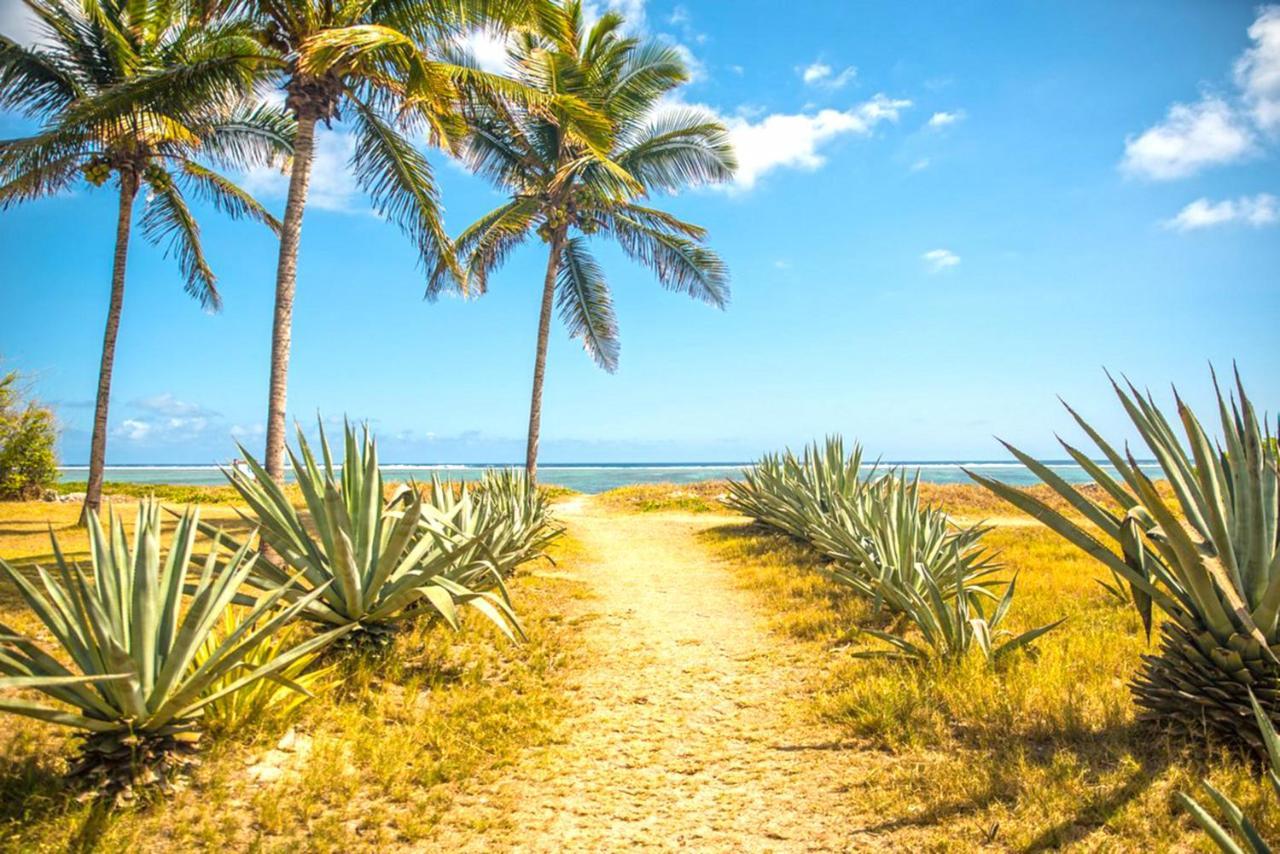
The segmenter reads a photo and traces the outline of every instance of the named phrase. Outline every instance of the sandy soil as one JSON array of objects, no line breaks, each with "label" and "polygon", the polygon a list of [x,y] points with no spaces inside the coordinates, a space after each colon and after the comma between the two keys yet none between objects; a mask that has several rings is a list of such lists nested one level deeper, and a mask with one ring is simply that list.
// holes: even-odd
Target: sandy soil
[{"label": "sandy soil", "polygon": [[490,790],[469,793],[453,805],[437,840],[441,850],[611,850],[633,848],[757,851],[861,850],[879,847],[876,839],[857,830],[867,825],[849,792],[889,759],[837,742],[835,734],[804,719],[802,709],[816,665],[814,653],[768,632],[748,592],[735,589],[729,573],[698,544],[697,532],[731,520],[707,515],[609,513],[584,498],[563,506],[559,514],[591,556],[581,575],[595,592],[584,629],[588,665],[575,677],[576,711],[564,742],[528,755]]}]

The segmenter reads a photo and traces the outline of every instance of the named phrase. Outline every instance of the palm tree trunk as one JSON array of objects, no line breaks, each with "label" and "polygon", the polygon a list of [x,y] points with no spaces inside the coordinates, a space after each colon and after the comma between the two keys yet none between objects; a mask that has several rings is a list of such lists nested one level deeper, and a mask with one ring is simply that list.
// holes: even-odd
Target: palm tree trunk
[{"label": "palm tree trunk", "polygon": [[536,482],[538,445],[539,446],[542,395],[554,293],[559,267],[564,238],[563,232],[557,232],[551,243],[542,297],[529,420],[526,459],[526,472],[530,483]]},{"label": "palm tree trunk", "polygon": [[87,524],[89,515],[99,512],[103,484],[111,382],[125,287],[126,266],[133,207],[138,188],[138,177],[130,172],[121,172],[120,177],[120,191],[111,289],[106,326],[104,334],[91,443],[87,491],[79,521],[81,525]]},{"label": "palm tree trunk", "polygon": [[292,310],[296,285],[297,259],[304,210],[309,188],[314,152],[315,117],[299,116],[294,148],[291,177],[280,237],[273,328],[268,410],[266,432],[265,468],[276,483],[282,483],[285,446],[287,386],[291,341]]}]

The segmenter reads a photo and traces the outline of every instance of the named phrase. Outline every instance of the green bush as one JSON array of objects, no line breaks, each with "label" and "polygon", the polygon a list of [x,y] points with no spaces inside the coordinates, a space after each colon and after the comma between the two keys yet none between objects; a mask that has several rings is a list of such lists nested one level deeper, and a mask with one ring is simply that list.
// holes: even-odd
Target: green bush
[{"label": "green bush", "polygon": [[20,384],[20,376],[15,370],[0,377],[0,500],[28,499],[39,497],[42,491],[56,483],[58,477],[57,462],[54,450],[56,438],[56,425],[52,410],[24,397]]}]

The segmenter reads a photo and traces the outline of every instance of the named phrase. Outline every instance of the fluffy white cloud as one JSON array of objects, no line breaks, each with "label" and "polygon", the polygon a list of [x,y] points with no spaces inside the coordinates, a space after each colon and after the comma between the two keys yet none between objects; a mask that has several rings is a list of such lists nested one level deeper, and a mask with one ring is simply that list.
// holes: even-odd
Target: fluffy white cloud
[{"label": "fluffy white cloud", "polygon": [[1122,168],[1130,174],[1157,180],[1168,180],[1189,176],[1208,166],[1238,161],[1254,150],[1253,134],[1241,117],[1227,102],[1216,96],[1208,96],[1193,104],[1173,104],[1164,120],[1138,136],[1127,138]]},{"label": "fluffy white cloud", "polygon": [[762,176],[778,168],[819,169],[826,161],[820,150],[826,144],[839,137],[847,135],[868,135],[877,124],[884,121],[896,122],[901,111],[911,106],[910,100],[892,98],[879,94],[864,103],[845,111],[825,109],[813,114],[769,114],[753,120],[742,116],[725,118],[740,165],[734,187],[742,191],[754,187]]},{"label": "fluffy white cloud", "polygon": [[1256,227],[1273,225],[1280,221],[1280,207],[1275,196],[1264,192],[1251,197],[1246,196],[1214,202],[1206,198],[1197,199],[1182,209],[1177,216],[1165,221],[1163,225],[1168,229],[1185,232],[1231,223],[1241,223]]},{"label": "fluffy white cloud", "polygon": [[[340,212],[366,211],[367,207],[362,200],[360,190],[347,164],[356,148],[356,137],[340,129],[331,130],[322,128],[317,132],[315,153],[307,202],[308,207]],[[257,166],[244,175],[242,186],[250,192],[263,197],[283,199],[287,195],[289,172],[276,168]]]},{"label": "fluffy white cloud", "polygon": [[961,260],[959,256],[947,249],[940,248],[927,251],[921,256],[926,265],[928,272],[936,274],[959,265]]},{"label": "fluffy white cloud", "polygon": [[839,89],[846,85],[856,77],[857,71],[854,66],[849,66],[837,73],[831,65],[819,60],[799,70],[803,81],[807,85],[820,86],[831,89]]},{"label": "fluffy white cloud", "polygon": [[962,120],[965,116],[964,110],[957,110],[955,111],[943,111],[935,112],[930,118],[927,123],[930,128],[942,128],[956,123]]},{"label": "fluffy white cloud", "polygon": [[1235,65],[1235,75],[1254,120],[1261,128],[1269,132],[1280,132],[1280,6],[1262,7],[1257,18],[1247,31],[1254,45],[1243,54]]}]

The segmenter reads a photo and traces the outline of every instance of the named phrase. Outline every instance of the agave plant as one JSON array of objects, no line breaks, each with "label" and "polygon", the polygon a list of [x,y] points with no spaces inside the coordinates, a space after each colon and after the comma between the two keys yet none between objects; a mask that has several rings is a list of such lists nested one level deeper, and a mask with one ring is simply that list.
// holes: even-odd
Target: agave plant
[{"label": "agave plant", "polygon": [[551,519],[546,499],[525,472],[512,469],[488,470],[477,484],[471,485],[433,479],[431,486],[431,504],[448,518],[453,527],[472,542],[476,553],[473,564],[476,569],[491,569],[497,579],[509,577],[520,565],[544,556],[544,549],[563,532]]},{"label": "agave plant", "polygon": [[300,427],[297,436],[300,456],[289,450],[293,471],[310,517],[306,520],[264,468],[241,446],[249,471],[229,469],[224,472],[250,508],[262,542],[278,556],[279,562],[258,561],[249,582],[270,588],[298,574],[297,597],[308,591],[320,591],[300,613],[304,618],[332,626],[354,626],[364,639],[385,639],[396,623],[426,607],[439,614],[451,627],[458,628],[458,605],[470,605],[489,619],[512,640],[521,632],[494,567],[486,571],[498,593],[474,589],[458,579],[476,581],[474,555],[482,541],[459,531],[451,512],[428,505],[413,485],[400,485],[386,501],[375,441],[366,427],[360,437],[350,423],[344,427],[345,453],[343,465],[336,467],[322,424],[320,428],[322,463],[315,457]]},{"label": "agave plant", "polygon": [[993,597],[983,588],[978,596],[966,586],[964,575],[951,569],[962,562],[959,544],[953,542],[945,551],[950,552],[943,571],[950,574],[950,585],[940,582],[928,566],[922,564],[915,566],[915,584],[895,584],[889,575],[871,580],[878,599],[882,599],[890,609],[902,615],[921,634],[920,644],[900,635],[872,629],[863,629],[864,633],[890,644],[890,650],[864,650],[854,654],[859,657],[891,657],[911,659],[923,663],[936,658],[947,662],[960,660],[976,648],[988,662],[993,663],[1014,650],[1027,647],[1034,640],[1059,625],[1062,619],[1015,636],[1001,627],[1015,596],[1016,577],[1010,582],[988,617],[983,601]]},{"label": "agave plant", "polygon": [[874,477],[874,468],[864,477],[862,470],[862,448],[857,443],[846,457],[841,436],[829,436],[821,446],[816,442],[806,446],[799,458],[788,449],[779,454],[765,455],[754,467],[743,470],[742,481],[727,484],[726,504],[766,526],[800,539],[808,539],[811,526],[829,513],[836,497],[855,498],[867,481]]},{"label": "agave plant", "polygon": [[970,472],[972,478],[1101,561],[1126,582],[1149,633],[1156,607],[1168,617],[1161,625],[1159,654],[1144,656],[1144,670],[1131,686],[1144,718],[1187,733],[1246,743],[1261,754],[1264,744],[1253,722],[1251,692],[1269,719],[1280,713],[1278,690],[1280,636],[1280,468],[1269,428],[1265,434],[1237,373],[1236,392],[1225,398],[1214,376],[1222,434],[1220,446],[1213,444],[1193,412],[1177,397],[1177,411],[1188,440],[1185,447],[1150,395],[1111,380],[1117,396],[1169,483],[1174,499],[1166,499],[1128,451],[1122,454],[1068,406],[1070,412],[1117,473],[1118,480],[1074,446],[1061,444],[1105,492],[1107,502],[1093,500],[1031,457],[1007,445],[1016,457],[1069,503],[1079,516],[1067,516],[1019,489]]},{"label": "agave plant", "polygon": [[[217,733],[231,732],[240,728],[289,717],[305,702],[329,687],[336,664],[316,667],[321,652],[316,651],[295,658],[284,667],[237,691],[220,696],[204,708],[203,727]],[[307,635],[303,622],[292,622],[260,640],[245,656],[239,665],[239,671],[248,671],[262,664],[276,659]],[[213,656],[224,641],[234,633],[243,616],[243,608],[232,607],[225,610],[219,624],[209,635],[192,662],[192,667],[197,669]],[[211,687],[215,692],[238,678],[239,672],[233,670],[214,682]]]},{"label": "agave plant", "polygon": [[878,478],[851,497],[838,493],[831,496],[829,512],[817,516],[809,523],[808,539],[831,563],[823,569],[831,578],[871,600],[876,610],[883,605],[893,611],[902,611],[901,603],[911,600],[907,591],[924,594],[930,582],[945,592],[960,588],[968,596],[993,597],[988,588],[992,575],[1000,569],[992,553],[979,545],[988,528],[977,526],[957,530],[939,508],[920,504],[918,474],[910,479],[902,472]]},{"label": "agave plant", "polygon": [[[1256,828],[1237,805],[1207,781],[1201,780],[1201,787],[1219,807],[1236,833],[1244,843],[1239,842],[1200,804],[1190,796],[1181,792],[1177,793],[1178,800],[1191,814],[1204,831],[1225,854],[1271,854],[1271,849],[1261,837]],[[1280,799],[1280,740],[1272,723],[1256,699],[1251,696],[1252,709],[1267,756],[1268,766],[1266,777],[1276,795]]]},{"label": "agave plant", "polygon": [[69,772],[107,795],[130,798],[138,784],[169,786],[189,768],[200,738],[202,713],[209,706],[269,678],[344,634],[349,628],[341,626],[249,662],[261,643],[325,592],[323,586],[298,596],[286,579],[254,600],[196,666],[192,665],[256,563],[256,556],[244,546],[226,558],[216,537],[193,585],[188,576],[199,523],[197,511],[189,509],[178,521],[167,553],[162,559],[160,508],[152,499],[140,503],[132,547],[120,518],[112,512],[106,532],[97,516],[89,516],[91,575],[66,558],[53,538],[57,574],[36,567],[39,585],[2,560],[0,567],[57,643],[71,667],[64,666],[35,642],[0,624],[0,688],[31,689],[72,708],[68,710],[13,697],[0,698],[0,710],[72,727],[86,733],[79,760]]}]

